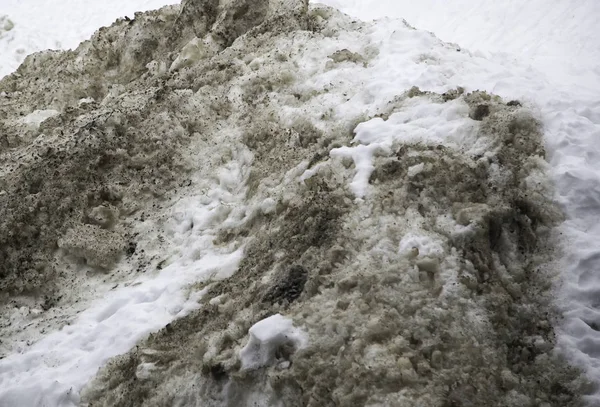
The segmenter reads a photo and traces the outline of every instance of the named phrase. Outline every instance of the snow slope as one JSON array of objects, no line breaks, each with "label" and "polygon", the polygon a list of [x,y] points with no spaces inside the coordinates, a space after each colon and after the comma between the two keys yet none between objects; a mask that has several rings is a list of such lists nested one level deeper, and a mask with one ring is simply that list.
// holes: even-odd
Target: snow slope
[{"label": "snow slope", "polygon": [[[403,73],[407,79],[402,85],[415,84],[426,90],[442,92],[456,86],[490,91],[508,99],[518,99],[537,109],[544,123],[546,141],[550,156],[550,170],[558,187],[559,198],[569,217],[561,227],[566,252],[559,299],[567,316],[561,337],[562,349],[576,362],[588,368],[592,378],[600,378],[600,253],[597,246],[600,236],[600,151],[597,141],[600,136],[600,43],[597,39],[600,4],[592,0],[573,0],[550,4],[546,1],[479,1],[474,6],[472,1],[385,1],[331,0],[325,2],[363,19],[385,17],[404,18],[413,26],[432,31],[443,40],[457,43],[471,54],[450,55],[424,33],[415,34],[412,48],[423,49],[431,56],[431,65]],[[47,48],[72,48],[101,25],[107,24],[119,16],[176,2],[167,0],[86,2],[71,0],[58,3],[48,0],[4,0],[0,6],[0,16],[7,15],[15,26],[0,33],[0,76],[13,71],[27,53]],[[52,389],[54,377],[60,372],[71,387],[81,387],[96,367],[113,354],[105,354],[89,359],[85,350],[53,356],[50,348],[69,349],[88,346],[91,336],[109,335],[101,340],[112,341],[120,335],[120,323],[114,318],[115,330],[92,325],[111,318],[102,318],[106,305],[99,302],[69,329],[55,333],[23,355],[14,357],[15,364],[0,363],[0,375],[13,375],[22,365],[21,374],[4,395],[9,400],[24,389],[21,384],[31,379],[29,360],[42,355],[50,369],[38,369],[37,376],[49,393],[64,395],[64,385],[59,391]],[[391,27],[401,22],[385,21],[372,41],[381,45],[380,70],[368,77],[378,79],[370,83],[368,95],[345,108],[351,111],[360,109],[377,99],[389,98],[401,90],[396,79],[400,73],[382,67],[398,65],[413,57],[411,49],[396,49]],[[162,325],[177,315],[178,310],[155,320],[147,316],[115,349],[116,353],[124,351],[145,333]],[[132,295],[128,290],[115,296],[125,319],[138,303],[118,300],[119,295]],[[76,367],[83,360],[91,360],[92,365],[79,366],[89,374],[81,376]],[[154,290],[154,282],[150,281],[134,290]],[[65,396],[64,406],[78,399]],[[200,273],[195,271],[188,275],[196,279]],[[69,336],[84,339],[73,343]],[[155,302],[157,309],[167,305]],[[186,303],[179,297],[179,307]],[[154,316],[149,308],[146,315]]]},{"label": "snow slope", "polygon": [[126,16],[133,17],[135,12],[155,9],[165,5],[180,3],[175,0],[117,0],[95,1],[61,0],[60,2],[49,0],[3,0],[0,4],[0,78],[15,70],[28,54],[47,49],[71,49],[76,47],[81,41],[90,37],[94,31],[103,26],[110,25],[116,18]]},{"label": "snow slope", "polygon": [[378,0],[372,1],[350,0],[324,0],[323,3],[339,8],[343,11],[362,19],[373,19],[387,17],[406,19],[413,26],[433,32],[442,40],[456,43],[474,53],[480,52],[487,57],[514,59],[531,65],[554,82],[577,88],[583,83],[594,88],[599,85],[600,42],[596,40],[599,32],[597,24],[600,13],[600,4],[593,0],[567,0],[556,2],[541,0],[522,1],[516,0],[483,0],[475,2],[468,0],[425,0],[417,2],[405,0]]},{"label": "snow slope", "polygon": [[416,28],[430,30],[443,40],[456,43],[476,56],[503,67],[527,82],[497,76],[491,81],[478,82],[475,77],[469,78],[465,84],[494,92],[504,97],[525,100],[538,107],[545,127],[545,138],[550,156],[551,172],[558,188],[558,198],[565,208],[568,220],[561,226],[565,248],[563,284],[559,286],[558,300],[564,308],[566,319],[561,337],[563,349],[571,358],[587,368],[596,382],[600,379],[600,248],[597,243],[600,239],[600,152],[600,48],[598,21],[600,17],[600,3],[593,0],[568,0],[557,2],[538,0],[524,2],[516,0],[482,0],[475,3],[469,0],[377,1],[343,0],[323,0],[329,4],[357,17],[369,19],[387,17],[403,18]]}]

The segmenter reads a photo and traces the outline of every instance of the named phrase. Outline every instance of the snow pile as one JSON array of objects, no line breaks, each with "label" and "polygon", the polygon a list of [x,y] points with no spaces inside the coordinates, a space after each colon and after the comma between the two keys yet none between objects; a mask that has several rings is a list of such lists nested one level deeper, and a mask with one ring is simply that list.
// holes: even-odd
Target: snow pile
[{"label": "snow pile", "polygon": [[[276,360],[278,352],[281,354],[283,348],[288,347],[288,351],[294,351],[302,346],[306,339],[301,330],[293,327],[293,321],[278,314],[272,316],[258,322],[251,327],[249,331],[249,340],[245,347],[240,351],[240,357],[242,365],[242,369],[256,369],[271,365]],[[287,363],[289,366],[289,362],[284,361],[281,363]]]},{"label": "snow pile", "polygon": [[[185,1],[181,5],[122,19],[69,53],[47,52],[28,57],[18,71],[0,82],[0,95],[2,183],[3,267],[2,282],[10,299],[0,311],[5,336],[0,363],[0,405],[200,405],[207,406],[446,405],[575,406],[588,391],[580,372],[555,354],[554,328],[559,315],[552,301],[552,285],[561,271],[553,262],[559,248],[554,230],[563,217],[553,198],[540,120],[563,94],[550,90],[529,66],[474,55],[400,21],[358,22],[332,9],[294,0]],[[47,109],[60,112],[32,127],[19,121],[21,117]],[[548,98],[541,112],[531,112],[533,96]]]},{"label": "snow pile", "polygon": [[[440,1],[430,0],[415,2],[400,0],[394,2],[343,0],[322,0],[361,19],[389,17],[405,18],[415,27],[432,31],[443,40],[455,43],[462,49],[512,71],[513,75],[491,77],[489,81],[478,82],[475,75],[465,82],[498,94],[508,99],[517,99],[536,106],[544,126],[544,138],[548,153],[549,169],[557,189],[557,197],[565,209],[567,219],[560,227],[563,250],[561,278],[556,282],[556,301],[561,306],[565,319],[557,328],[561,350],[573,361],[587,370],[590,377],[596,382],[600,376],[600,362],[596,348],[600,341],[598,305],[595,299],[598,288],[598,250],[595,244],[600,238],[600,230],[594,226],[600,210],[598,199],[600,192],[600,153],[596,147],[600,131],[600,106],[597,95],[600,91],[600,72],[597,67],[600,56],[600,44],[597,40],[597,22],[600,18],[600,4],[592,0],[571,0],[550,4],[543,0],[535,0],[524,3],[516,0],[485,0],[474,3],[469,0]],[[588,398],[591,405],[600,403],[600,395]],[[518,76],[527,81],[515,80]]]},{"label": "snow pile", "polygon": [[90,37],[99,27],[111,24],[116,18],[127,16],[134,19],[134,13],[159,8],[166,5],[180,3],[175,0],[137,0],[133,1],[109,0],[100,2],[72,0],[62,1],[59,6],[53,0],[3,0],[0,6],[0,54],[2,58],[0,65],[0,78],[14,71],[28,54],[49,49],[75,49],[80,42]]}]

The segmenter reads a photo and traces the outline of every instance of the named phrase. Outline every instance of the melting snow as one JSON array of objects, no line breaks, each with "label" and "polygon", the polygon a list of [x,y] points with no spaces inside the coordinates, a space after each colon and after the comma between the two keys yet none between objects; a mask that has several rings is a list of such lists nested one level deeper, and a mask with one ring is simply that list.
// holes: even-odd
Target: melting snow
[{"label": "melting snow", "polygon": [[[600,310],[597,299],[600,292],[600,256],[597,242],[600,238],[600,150],[597,141],[600,137],[600,73],[597,67],[600,55],[595,26],[600,17],[600,5],[594,1],[565,1],[558,5],[544,1],[516,2],[428,1],[416,2],[398,1],[393,8],[384,1],[331,0],[327,2],[366,18],[387,16],[404,17],[419,28],[431,29],[443,39],[453,41],[473,51],[458,52],[422,31],[395,31],[402,22],[386,19],[376,24],[369,36],[380,52],[373,69],[350,81],[358,72],[347,64],[312,79],[306,84],[320,88],[330,82],[348,80],[347,91],[361,83],[367,91],[327,96],[344,100],[334,114],[352,115],[365,109],[373,111],[409,86],[417,85],[424,90],[442,92],[457,86],[485,90],[538,107],[544,126],[551,167],[568,220],[561,226],[566,252],[560,300],[567,317],[561,338],[562,349],[580,364],[587,367],[591,376],[600,378],[600,331],[592,327],[600,325]],[[183,286],[218,270],[226,274],[233,272],[242,252],[210,253],[196,261],[174,263],[153,279],[147,277],[92,303],[71,325],[51,333],[21,353],[12,355],[0,361],[0,393],[5,405],[39,405],[51,395],[55,405],[68,406],[78,402],[77,392],[108,358],[128,350],[140,338],[194,308],[196,301],[181,294]],[[117,16],[169,4],[176,1],[65,1],[58,4],[49,0],[3,0],[0,16],[0,43],[0,76],[12,72],[28,53],[47,48],[71,48],[100,26],[109,23]],[[390,120],[373,119],[356,127],[355,146],[333,150],[332,157],[351,157],[357,168],[352,188],[357,197],[367,195],[373,155],[390,148],[395,137],[425,139],[479,149],[484,148],[459,137],[472,124],[455,113],[464,107],[457,103],[421,106],[416,98],[410,110],[391,115]],[[255,367],[271,361],[273,346],[287,337],[301,341],[291,322],[279,314],[258,323],[250,329],[251,341],[241,354],[246,366]],[[399,250],[436,251],[436,243],[418,235],[406,237]],[[23,120],[36,125],[53,114],[45,110]],[[142,378],[153,366],[142,366],[137,372]],[[264,211],[272,210],[273,202],[264,202]],[[347,38],[347,48],[354,49],[353,38]],[[314,61],[301,61],[309,68]]]}]

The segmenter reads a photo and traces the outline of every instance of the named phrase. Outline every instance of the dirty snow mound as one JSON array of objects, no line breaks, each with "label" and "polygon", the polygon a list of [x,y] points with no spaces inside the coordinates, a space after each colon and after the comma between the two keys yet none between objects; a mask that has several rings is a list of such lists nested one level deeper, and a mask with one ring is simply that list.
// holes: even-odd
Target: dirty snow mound
[{"label": "dirty snow mound", "polygon": [[[357,22],[333,9],[299,0],[185,0],[180,7],[168,7],[105,27],[73,51],[40,53],[28,57],[17,72],[0,81],[1,157],[0,231],[2,236],[0,282],[6,294],[0,316],[7,333],[0,362],[0,405],[162,406],[167,405],[238,406],[417,406],[490,405],[578,406],[587,389],[582,374],[555,354],[554,326],[559,316],[551,301],[557,246],[553,229],[563,218],[548,178],[539,119],[519,101],[503,99],[463,83],[471,76],[484,83],[501,69],[407,25],[390,20],[375,24]],[[23,337],[40,339],[34,344],[24,343]],[[33,126],[20,118],[37,117]],[[59,114],[39,117],[44,110]]]}]

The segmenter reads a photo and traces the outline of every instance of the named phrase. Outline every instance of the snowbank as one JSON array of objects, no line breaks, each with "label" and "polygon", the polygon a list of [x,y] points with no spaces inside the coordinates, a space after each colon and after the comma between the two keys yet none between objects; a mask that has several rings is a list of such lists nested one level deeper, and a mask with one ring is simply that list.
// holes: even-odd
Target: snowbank
[{"label": "snowbank", "polygon": [[[392,3],[383,1],[322,0],[362,19],[390,17],[403,18],[417,28],[432,31],[443,40],[452,42],[476,56],[488,60],[513,72],[513,79],[497,77],[490,81],[478,82],[475,76],[465,82],[508,98],[521,100],[537,107],[544,126],[544,138],[548,152],[549,170],[557,187],[557,198],[565,208],[567,218],[560,228],[563,250],[561,267],[563,271],[557,284],[557,301],[563,309],[565,320],[558,330],[562,350],[571,360],[584,367],[595,382],[600,375],[600,360],[595,349],[600,340],[598,306],[594,299],[599,287],[596,241],[600,238],[600,230],[595,226],[600,210],[600,152],[596,146],[600,131],[600,107],[597,96],[600,91],[600,72],[598,68],[600,53],[596,23],[600,18],[600,3],[592,0],[584,1],[573,0],[550,4],[543,0],[523,2],[511,0],[485,0],[474,3],[468,0],[443,1],[433,0],[414,2],[400,0]],[[600,396],[590,397],[591,406],[600,403]],[[514,80],[519,75],[527,81]]]},{"label": "snowbank", "polygon": [[[5,122],[3,196],[14,216],[3,216],[6,230],[17,231],[38,262],[22,269],[29,285],[53,295],[42,298],[10,282],[19,311],[5,306],[2,317],[9,322],[0,365],[0,402],[9,405],[75,405],[82,401],[104,405],[277,405],[438,405],[444,403],[575,405],[584,393],[580,372],[553,353],[558,344],[594,375],[595,312],[582,313],[594,306],[594,232],[595,154],[590,148],[599,116],[590,91],[555,82],[554,70],[543,76],[530,65],[499,54],[470,52],[394,19],[362,24],[327,8],[291,1],[225,2],[206,10],[189,0],[182,5],[120,21],[71,53],[44,53],[27,59],[18,73],[0,82],[0,106]],[[569,273],[561,275],[554,256],[560,251],[553,229],[561,219],[544,157],[549,157],[568,219],[562,226],[566,236],[577,236],[579,251],[568,250]],[[567,305],[566,335],[553,339],[558,312],[552,300],[552,283],[564,277],[575,300]],[[280,345],[286,334],[295,337],[283,363],[272,363],[272,344]],[[100,230],[107,250],[96,250],[88,230]],[[302,327],[312,341],[302,346],[289,320]],[[42,180],[55,171],[63,174],[60,188]],[[35,127],[19,121],[22,113],[37,119]],[[60,112],[40,122],[38,111]],[[18,35],[19,21],[15,25],[3,34]],[[62,251],[53,251],[60,238]]]}]

